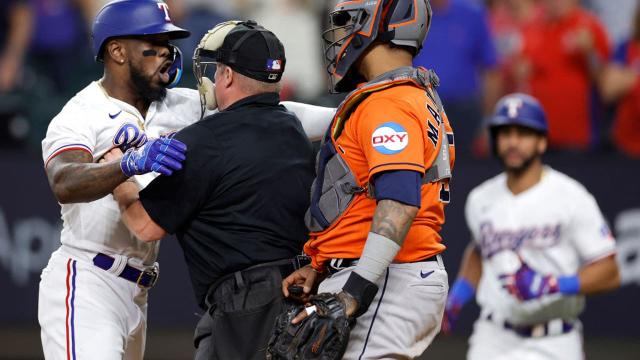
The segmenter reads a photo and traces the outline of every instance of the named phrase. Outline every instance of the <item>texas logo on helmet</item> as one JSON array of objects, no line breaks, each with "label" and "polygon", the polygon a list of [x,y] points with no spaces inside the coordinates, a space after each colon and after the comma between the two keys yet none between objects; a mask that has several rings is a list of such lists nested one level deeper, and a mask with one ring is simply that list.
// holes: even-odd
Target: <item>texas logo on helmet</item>
[{"label": "texas logo on helmet", "polygon": [[515,118],[518,116],[519,110],[523,105],[523,100],[517,97],[512,97],[507,99],[506,98],[505,105],[508,110],[508,116],[511,118]]},{"label": "texas logo on helmet", "polygon": [[372,146],[379,152],[386,155],[390,155],[398,153],[405,149],[409,142],[409,136],[406,130],[399,124],[392,122],[387,122],[377,127],[372,136]]}]

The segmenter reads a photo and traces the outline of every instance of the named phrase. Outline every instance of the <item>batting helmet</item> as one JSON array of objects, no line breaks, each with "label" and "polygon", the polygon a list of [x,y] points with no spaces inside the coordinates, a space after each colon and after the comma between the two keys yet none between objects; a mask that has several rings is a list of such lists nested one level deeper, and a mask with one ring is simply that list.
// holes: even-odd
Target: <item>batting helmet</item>
[{"label": "batting helmet", "polygon": [[362,81],[352,68],[356,62],[374,42],[385,42],[400,46],[408,47],[414,50],[414,57],[421,49],[431,23],[432,11],[428,0],[355,0],[351,1],[340,1],[330,14],[330,28],[323,33],[326,62],[331,84],[330,88],[331,92],[342,92],[349,91],[355,88],[358,82]]},{"label": "batting helmet", "polygon": [[161,34],[168,34],[172,39],[185,38],[189,36],[190,32],[174,25],[171,20],[167,4],[162,1],[156,0],[117,0],[107,4],[99,11],[94,20],[92,32],[93,53],[97,62],[103,60],[102,53],[103,47],[108,40],[115,37],[128,36],[137,36]]},{"label": "batting helmet", "polygon": [[529,95],[517,93],[507,95],[500,99],[495,109],[494,113],[490,119],[488,125],[491,131],[498,127],[509,125],[517,125],[529,128],[546,135],[548,131],[547,119],[543,108],[537,99]]}]

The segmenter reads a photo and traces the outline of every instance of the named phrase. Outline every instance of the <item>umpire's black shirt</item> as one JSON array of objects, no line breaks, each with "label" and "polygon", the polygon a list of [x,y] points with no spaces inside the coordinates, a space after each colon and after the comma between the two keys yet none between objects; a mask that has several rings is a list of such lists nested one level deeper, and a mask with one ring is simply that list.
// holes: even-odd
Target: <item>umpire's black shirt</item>
[{"label": "umpire's black shirt", "polygon": [[275,92],[246,97],[223,111],[210,116],[178,132],[175,138],[185,143],[188,147],[183,169],[170,176],[160,176],[140,193],[140,200],[151,218],[168,233],[175,233],[182,247],[198,302],[204,309],[204,299],[209,286],[221,276],[261,263],[292,257],[300,253],[308,234],[303,219],[309,200],[309,191],[314,172],[311,146],[298,119],[279,104],[279,96]]}]

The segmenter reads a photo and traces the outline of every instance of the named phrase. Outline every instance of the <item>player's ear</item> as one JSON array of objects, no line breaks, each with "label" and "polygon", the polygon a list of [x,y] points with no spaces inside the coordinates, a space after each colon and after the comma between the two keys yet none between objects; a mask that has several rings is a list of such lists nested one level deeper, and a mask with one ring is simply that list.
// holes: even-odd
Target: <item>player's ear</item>
[{"label": "player's ear", "polygon": [[105,47],[105,51],[104,58],[109,58],[113,61],[118,64],[124,64],[126,57],[126,49],[122,41],[117,39],[113,39],[108,41]]},{"label": "player's ear", "polygon": [[538,142],[538,153],[541,155],[545,153],[547,149],[548,143],[547,137],[545,136],[540,136],[540,140]]}]

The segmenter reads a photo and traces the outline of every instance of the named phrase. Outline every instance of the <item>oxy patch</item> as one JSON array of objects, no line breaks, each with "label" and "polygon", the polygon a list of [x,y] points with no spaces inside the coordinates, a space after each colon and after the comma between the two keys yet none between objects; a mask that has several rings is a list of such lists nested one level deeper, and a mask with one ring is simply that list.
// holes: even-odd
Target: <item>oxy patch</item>
[{"label": "oxy patch", "polygon": [[408,146],[409,140],[409,136],[405,129],[400,125],[394,122],[387,122],[377,127],[372,135],[372,146],[379,152],[386,155],[396,154],[404,150]]}]

